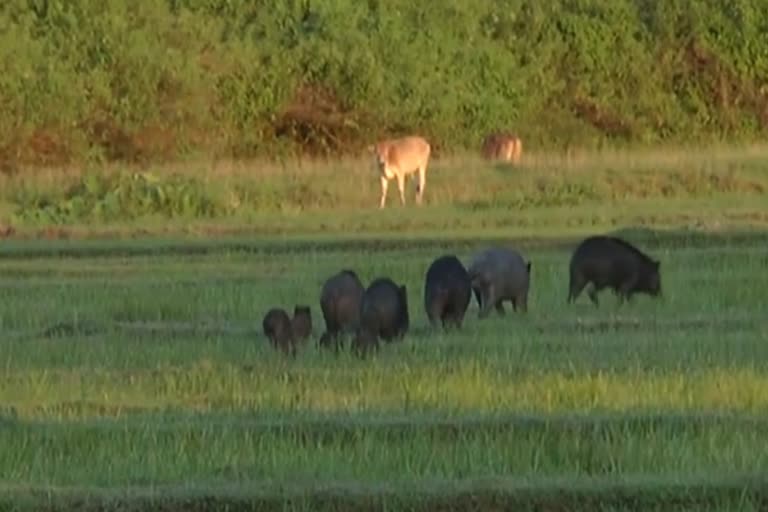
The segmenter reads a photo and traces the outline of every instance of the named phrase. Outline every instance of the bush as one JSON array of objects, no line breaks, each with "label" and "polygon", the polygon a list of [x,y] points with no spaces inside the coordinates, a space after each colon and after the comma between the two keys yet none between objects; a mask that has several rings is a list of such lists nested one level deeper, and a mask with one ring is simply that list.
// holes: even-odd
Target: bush
[{"label": "bush", "polygon": [[447,0],[436,3],[385,0],[145,0],[136,3],[119,0],[7,0],[0,5],[0,61],[5,72],[0,78],[0,166],[9,171],[25,166],[111,160],[146,163],[177,159],[195,152],[235,157],[280,156],[290,152],[330,156],[358,151],[374,137],[417,131],[433,140],[436,152],[477,147],[484,134],[493,129],[517,129],[531,147],[552,148],[701,141],[716,139],[747,140],[764,136],[768,125],[768,47],[762,39],[768,28],[768,11],[761,0],[683,0],[677,3],[642,0],[553,0],[545,3],[516,0]]},{"label": "bush", "polygon": [[18,207],[16,221],[44,224],[59,224],[94,221],[104,222],[133,220],[146,216],[159,216],[167,218],[209,218],[226,213],[222,204],[212,197],[203,183],[197,180],[174,175],[162,179],[148,173],[121,173],[107,176],[91,173],[85,175],[59,197],[46,197],[31,193],[27,195],[21,194],[16,198]]}]

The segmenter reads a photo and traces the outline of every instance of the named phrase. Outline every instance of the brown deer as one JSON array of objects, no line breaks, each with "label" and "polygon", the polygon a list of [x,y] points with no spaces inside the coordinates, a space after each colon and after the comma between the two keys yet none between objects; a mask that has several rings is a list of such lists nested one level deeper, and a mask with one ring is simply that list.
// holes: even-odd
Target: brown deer
[{"label": "brown deer", "polygon": [[419,136],[408,136],[403,138],[382,140],[367,148],[375,156],[377,168],[380,175],[381,195],[379,208],[384,208],[387,194],[389,181],[396,177],[401,204],[405,206],[405,195],[404,190],[406,177],[411,176],[418,172],[418,181],[416,185],[416,201],[417,205],[422,205],[426,181],[427,167],[431,151],[431,147],[427,140]]},{"label": "brown deer", "polygon": [[489,135],[485,138],[482,149],[483,156],[488,159],[496,159],[517,164],[520,160],[522,152],[522,141],[517,135],[506,132],[501,133],[497,132]]}]

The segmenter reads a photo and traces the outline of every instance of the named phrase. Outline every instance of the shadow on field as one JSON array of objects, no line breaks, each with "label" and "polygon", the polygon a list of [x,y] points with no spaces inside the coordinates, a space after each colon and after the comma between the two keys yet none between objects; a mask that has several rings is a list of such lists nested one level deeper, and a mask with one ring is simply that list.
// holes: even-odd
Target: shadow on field
[{"label": "shadow on field", "polygon": [[80,323],[59,322],[47,328],[41,333],[42,337],[55,339],[58,338],[64,338],[78,336],[91,336],[99,333],[104,332],[105,328],[100,328],[95,325]]},{"label": "shadow on field", "polygon": [[[117,258],[143,256],[183,255],[206,255],[222,253],[285,254],[308,252],[377,252],[421,249],[442,250],[474,250],[494,244],[513,246],[524,250],[537,249],[551,249],[572,250],[584,236],[552,237],[511,237],[420,238],[416,239],[374,238],[363,238],[328,240],[282,240],[224,239],[204,241],[123,240],[115,241],[98,241],[14,242],[6,243],[0,252],[0,260],[47,258]],[[672,248],[764,247],[768,241],[768,231],[762,230],[744,231],[712,232],[689,230],[655,230],[642,227],[630,227],[606,233],[597,231],[593,234],[608,234],[623,237],[645,249]]]},{"label": "shadow on field", "polygon": [[[265,337],[260,330],[251,326],[195,322],[131,320],[127,321],[114,321],[109,324],[68,323],[60,322],[35,333],[20,333],[15,337],[23,339],[45,338],[55,340],[79,340],[117,331],[130,334],[135,341],[161,339],[171,341],[176,338],[187,339],[201,337],[251,338],[257,341]],[[565,320],[537,320],[530,324],[533,331],[541,335],[573,336],[630,333],[645,333],[662,334],[677,331],[693,332],[697,331],[738,332],[750,332],[763,328],[768,329],[768,324],[750,318],[712,317],[679,318],[667,320],[655,320],[624,317]],[[425,348],[424,342],[447,334],[440,330],[435,331],[429,325],[416,325],[410,329],[404,341],[392,343],[403,350],[420,351]],[[317,331],[307,342],[307,348],[314,350],[319,335]],[[465,346],[442,346],[443,353],[448,353],[455,349],[463,353]]]},{"label": "shadow on field", "polygon": [[128,331],[138,334],[152,335],[156,334],[169,335],[191,335],[206,336],[210,337],[215,336],[244,336],[248,335],[259,336],[263,336],[262,331],[251,327],[236,326],[228,323],[223,324],[205,323],[198,323],[179,321],[140,321],[115,321],[114,326],[124,331]]},{"label": "shadow on field", "polygon": [[742,319],[715,317],[678,318],[664,321],[645,319],[616,317],[609,319],[578,319],[574,321],[553,321],[536,324],[536,329],[539,333],[556,334],[597,334],[613,332],[637,332],[660,331],[669,332],[675,330],[694,331],[698,330],[737,331],[757,329],[761,325],[753,319],[746,318]]},{"label": "shadow on field", "polygon": [[[750,317],[741,318],[710,316],[678,317],[673,319],[659,320],[641,318],[615,316],[610,318],[578,318],[574,320],[556,320],[534,321],[531,326],[538,334],[559,335],[575,335],[632,332],[710,331],[729,332],[751,331],[768,325]],[[116,330],[129,333],[137,338],[162,336],[166,339],[178,337],[241,337],[264,338],[261,330],[253,327],[226,323],[175,321],[117,320],[107,325],[59,322],[39,332],[27,335],[27,337],[39,336],[50,339],[84,338]],[[415,325],[409,329],[404,345],[416,349],[421,348],[408,341],[412,339],[424,340],[445,334],[440,330],[435,331],[428,325]],[[316,331],[307,343],[314,345],[319,335]],[[398,346],[402,346],[402,342],[394,342]]]},{"label": "shadow on field", "polygon": [[114,490],[105,489],[32,487],[0,489],[0,508],[11,510],[80,511],[115,510],[180,512],[211,510],[226,510],[232,512],[266,510],[363,511],[405,510],[430,512],[515,510],[519,511],[664,510],[688,511],[711,510],[764,510],[768,502],[768,479],[762,474],[732,474],[691,478],[647,477],[577,477],[528,480],[508,477],[472,478],[457,480],[438,479],[375,483],[326,481],[284,482],[267,481],[212,485],[165,485]]},{"label": "shadow on field", "polygon": [[81,339],[118,331],[128,332],[138,340],[144,337],[155,339],[155,336],[161,335],[167,340],[175,337],[186,336],[214,337],[219,336],[235,337],[240,336],[263,336],[260,330],[247,327],[240,327],[228,324],[223,325],[177,321],[152,321],[136,320],[134,321],[118,321],[99,323],[77,322],[58,322],[42,330],[26,331],[21,331],[13,333],[5,332],[4,336],[24,340],[43,338],[53,340]]},{"label": "shadow on field", "polygon": [[[443,416],[439,414],[419,413],[397,416],[338,415],[307,412],[298,417],[270,418],[256,413],[212,413],[192,414],[188,411],[154,407],[121,407],[81,400],[74,400],[53,405],[39,411],[49,415],[54,412],[81,418],[94,413],[102,413],[95,419],[78,421],[67,426],[67,432],[82,432],[93,436],[104,435],[136,429],[160,434],[202,430],[209,434],[222,430],[229,432],[239,430],[277,437],[286,437],[297,444],[352,444],[361,442],[361,434],[373,436],[377,439],[395,441],[409,439],[418,434],[450,441],[464,441],[468,436],[535,435],[568,433],[589,438],[596,436],[623,435],[631,431],[673,436],[688,433],[700,433],[719,428],[732,432],[768,432],[768,418],[758,415],[719,413],[639,413],[529,414],[485,414],[454,416]],[[54,436],[62,428],[58,420],[45,421],[19,420],[14,411],[4,411],[0,419],[8,427],[36,430]]]}]

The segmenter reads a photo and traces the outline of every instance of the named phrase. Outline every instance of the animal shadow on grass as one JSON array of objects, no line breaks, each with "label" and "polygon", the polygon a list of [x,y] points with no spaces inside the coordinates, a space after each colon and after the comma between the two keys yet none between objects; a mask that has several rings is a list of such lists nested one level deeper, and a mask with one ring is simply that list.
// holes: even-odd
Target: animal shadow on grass
[{"label": "animal shadow on grass", "polygon": [[519,171],[519,166],[520,165],[516,166],[512,163],[504,162],[497,162],[491,166],[494,171],[503,174],[507,174]]},{"label": "animal shadow on grass", "polygon": [[574,322],[549,322],[538,324],[535,329],[541,334],[547,333],[566,334],[599,334],[613,332],[637,332],[662,330],[666,331],[675,330],[691,331],[696,330],[709,330],[713,329],[730,331],[750,329],[756,326],[755,322],[747,319],[714,319],[694,318],[665,321],[650,321],[633,318],[615,318],[611,319],[587,320],[580,319]]},{"label": "animal shadow on grass", "polygon": [[46,338],[54,339],[69,338],[79,336],[91,336],[104,331],[104,329],[101,329],[94,325],[78,323],[64,322],[59,322],[48,327],[42,331],[41,335]]},{"label": "animal shadow on grass", "polygon": [[118,321],[113,324],[121,330],[129,332],[138,339],[144,338],[153,339],[159,336],[166,338],[187,338],[192,337],[196,338],[221,337],[248,337],[258,332],[255,328],[234,325],[227,323],[217,324],[209,323],[181,321]]}]

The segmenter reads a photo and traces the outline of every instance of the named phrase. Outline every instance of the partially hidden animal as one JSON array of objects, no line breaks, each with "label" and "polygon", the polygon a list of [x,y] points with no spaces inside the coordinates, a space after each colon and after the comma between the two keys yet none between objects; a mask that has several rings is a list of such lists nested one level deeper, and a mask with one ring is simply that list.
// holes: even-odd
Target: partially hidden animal
[{"label": "partially hidden animal", "polygon": [[380,339],[391,342],[402,339],[409,329],[409,315],[406,285],[397,285],[392,279],[385,277],[374,279],[365,291],[362,298],[360,310],[360,320],[356,335],[353,341],[353,351],[363,355],[372,349],[378,349]]},{"label": "partially hidden animal", "polygon": [[416,203],[421,206],[424,197],[428,165],[431,152],[431,147],[428,141],[423,137],[413,135],[400,138],[381,140],[368,148],[374,156],[380,179],[381,193],[379,208],[385,208],[389,182],[396,178],[401,204],[405,206],[405,181],[407,177],[416,175]]},{"label": "partially hidden animal", "polygon": [[328,278],[323,285],[320,294],[320,304],[326,328],[319,341],[320,347],[332,347],[338,349],[341,335],[354,333],[358,326],[359,322],[361,302],[365,289],[358,275],[352,270],[344,269]]},{"label": "partially hidden animal", "polygon": [[661,295],[660,261],[655,260],[627,241],[617,237],[598,235],[583,239],[575,249],[570,260],[569,273],[569,286],[568,303],[574,302],[585,287],[591,284],[587,294],[595,306],[599,305],[597,293],[605,288],[611,288],[618,297],[620,304],[629,299],[636,293],[644,293],[656,298]]},{"label": "partially hidden animal", "polygon": [[526,262],[520,253],[513,249],[502,247],[492,247],[482,251],[475,255],[468,269],[472,287],[480,309],[478,318],[486,318],[494,307],[499,314],[504,314],[503,301],[510,301],[514,311],[527,312],[531,270],[531,261]]},{"label": "partially hidden animal", "polygon": [[281,308],[272,308],[266,314],[263,319],[262,324],[263,331],[273,347],[281,351],[286,354],[296,357],[296,345],[292,327],[291,319],[286,311]]},{"label": "partially hidden animal", "polygon": [[429,322],[433,328],[440,324],[444,327],[461,327],[466,312],[470,303],[472,294],[471,280],[466,269],[460,260],[454,255],[444,255],[435,259],[429,266],[425,276],[424,305]]},{"label": "partially hidden animal", "polygon": [[292,333],[297,342],[302,342],[307,340],[312,334],[312,316],[310,307],[306,305],[295,305],[293,318],[291,320]]},{"label": "partially hidden animal", "polygon": [[499,160],[516,164],[521,160],[523,146],[521,138],[515,134],[506,132],[504,133],[493,133],[489,135],[484,139],[482,149],[482,154],[486,159],[495,160]]}]

